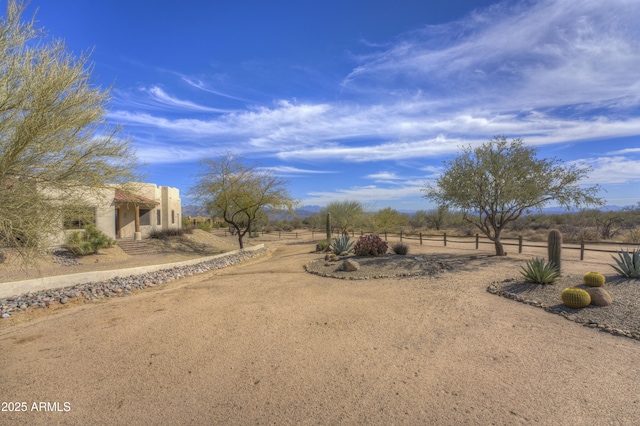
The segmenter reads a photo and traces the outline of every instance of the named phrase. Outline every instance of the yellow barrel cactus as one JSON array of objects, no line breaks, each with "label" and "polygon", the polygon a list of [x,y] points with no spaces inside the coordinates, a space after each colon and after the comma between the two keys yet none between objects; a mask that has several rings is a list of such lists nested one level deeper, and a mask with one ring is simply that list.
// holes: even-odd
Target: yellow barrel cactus
[{"label": "yellow barrel cactus", "polygon": [[580,288],[574,287],[569,288],[565,288],[561,294],[561,298],[564,305],[569,308],[575,309],[579,309],[583,308],[587,306],[591,303],[591,298],[588,292]]},{"label": "yellow barrel cactus", "polygon": [[604,285],[606,281],[605,276],[597,272],[587,272],[584,276],[584,284],[590,287],[600,287]]}]

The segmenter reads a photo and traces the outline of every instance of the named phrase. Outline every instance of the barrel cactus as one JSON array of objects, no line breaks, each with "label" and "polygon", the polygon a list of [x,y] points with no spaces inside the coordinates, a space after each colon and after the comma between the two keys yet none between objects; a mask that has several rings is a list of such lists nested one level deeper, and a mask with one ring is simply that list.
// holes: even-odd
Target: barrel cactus
[{"label": "barrel cactus", "polygon": [[605,276],[597,272],[587,272],[584,276],[584,284],[590,287],[600,287],[604,285],[606,281]]},{"label": "barrel cactus", "polygon": [[561,295],[562,301],[565,306],[569,308],[575,309],[579,309],[583,308],[587,306],[591,303],[591,297],[587,291],[576,287],[572,287],[564,289]]}]

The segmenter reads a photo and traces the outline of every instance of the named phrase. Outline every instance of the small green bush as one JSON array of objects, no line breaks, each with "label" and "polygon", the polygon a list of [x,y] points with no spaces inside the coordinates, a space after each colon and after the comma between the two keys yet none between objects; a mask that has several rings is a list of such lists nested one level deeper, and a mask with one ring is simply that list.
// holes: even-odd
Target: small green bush
[{"label": "small green bush", "polygon": [[206,232],[211,232],[213,228],[213,225],[209,222],[202,222],[198,224],[198,228]]},{"label": "small green bush", "polygon": [[618,266],[612,264],[610,265],[621,277],[640,279],[640,249],[634,249],[632,252],[621,250],[617,253],[619,258],[612,256]]},{"label": "small green bush", "polygon": [[359,238],[354,248],[355,254],[359,256],[365,256],[369,255],[373,256],[377,256],[385,254],[388,248],[388,244],[378,236],[374,234],[370,234],[368,235],[364,235]]},{"label": "small green bush", "polygon": [[87,255],[95,253],[100,249],[113,246],[116,242],[103,233],[92,224],[89,224],[84,227],[84,231],[75,231],[67,238],[67,246],[75,255]]},{"label": "small green bush", "polygon": [[397,242],[392,245],[391,248],[394,254],[399,255],[407,255],[409,251],[409,246],[406,244],[402,242]]},{"label": "small green bush", "polygon": [[331,241],[329,240],[321,240],[317,243],[316,247],[316,251],[320,251],[322,252],[329,251],[331,245]]},{"label": "small green bush", "polygon": [[342,236],[335,238],[331,244],[330,249],[334,254],[339,255],[343,253],[351,253],[354,249],[353,247],[354,243],[350,239],[349,235],[342,235]]},{"label": "small green bush", "polygon": [[554,263],[550,261],[551,262],[546,263],[544,258],[536,258],[526,262],[526,267],[521,267],[521,273],[526,282],[541,284],[551,284],[560,276],[560,272]]}]

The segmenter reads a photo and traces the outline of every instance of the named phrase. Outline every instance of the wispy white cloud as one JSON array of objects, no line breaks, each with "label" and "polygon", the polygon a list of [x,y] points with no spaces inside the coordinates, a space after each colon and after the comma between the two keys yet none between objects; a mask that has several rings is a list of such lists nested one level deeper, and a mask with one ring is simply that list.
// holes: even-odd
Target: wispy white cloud
[{"label": "wispy white cloud", "polygon": [[362,63],[345,78],[343,85],[347,88],[377,87],[381,90],[411,83],[438,98],[450,98],[453,107],[482,104],[504,110],[515,109],[550,108],[580,104],[615,106],[637,105],[640,93],[640,82],[636,71],[640,66],[640,34],[637,30],[637,23],[640,18],[640,4],[627,0],[597,1],[544,0],[535,2],[505,2],[475,13],[457,22],[430,27],[400,36],[395,45],[362,58]]},{"label": "wispy white cloud", "polygon": [[[638,159],[619,156],[608,156],[606,157],[588,158],[570,162],[569,164],[579,166],[588,166],[592,169],[583,183],[590,184],[599,184],[603,185],[610,184],[621,184],[640,183],[640,162]],[[634,196],[639,199],[640,196],[637,192]]]},{"label": "wispy white cloud", "polygon": [[624,149],[613,151],[606,153],[606,155],[615,155],[632,154],[636,154],[636,153],[640,154],[640,148],[627,148],[625,149]]},{"label": "wispy white cloud", "polygon": [[152,100],[164,106],[174,108],[183,111],[217,112],[229,112],[229,110],[208,107],[186,100],[182,100],[169,95],[161,88],[157,86],[153,86],[143,90]]},{"label": "wispy white cloud", "polygon": [[[214,155],[226,149],[275,157],[283,162],[334,160],[353,163],[416,160],[442,157],[456,153],[461,145],[478,144],[498,134],[522,138],[529,144],[544,145],[635,136],[640,134],[640,30],[640,2],[633,0],[583,0],[543,0],[534,2],[504,2],[476,12],[457,22],[429,27],[399,36],[395,41],[367,45],[374,53],[358,57],[359,65],[343,80],[342,100],[327,102],[276,100],[270,105],[250,105],[231,112],[181,98],[156,85],[138,92],[135,99],[125,99],[124,106],[110,113],[109,117],[145,133],[158,135],[151,143],[140,143],[139,152],[153,162],[179,162]],[[179,74],[180,79],[191,87],[218,97],[243,101],[242,97],[229,94],[198,79]],[[389,173],[369,174],[368,179],[396,183],[401,181]],[[609,153],[618,156],[638,152],[634,147]],[[287,164],[284,173],[311,173]],[[421,170],[435,177],[442,170],[434,168]],[[379,191],[385,188],[365,189],[361,191]]]},{"label": "wispy white cloud", "polygon": [[289,166],[275,166],[271,167],[261,167],[263,169],[278,173],[282,175],[294,175],[315,174],[333,174],[338,172],[333,171],[315,170],[303,169],[295,167]]},{"label": "wispy white cloud", "polygon": [[419,190],[423,187],[420,185],[409,185],[401,187],[385,188],[373,185],[367,186],[360,186],[343,189],[337,189],[333,191],[313,191],[308,193],[306,197],[302,201],[302,205],[325,205],[331,202],[338,201],[342,201],[346,199],[358,201],[369,204],[376,203],[382,205],[386,203],[395,203],[399,200],[410,198],[419,198],[424,194]]}]

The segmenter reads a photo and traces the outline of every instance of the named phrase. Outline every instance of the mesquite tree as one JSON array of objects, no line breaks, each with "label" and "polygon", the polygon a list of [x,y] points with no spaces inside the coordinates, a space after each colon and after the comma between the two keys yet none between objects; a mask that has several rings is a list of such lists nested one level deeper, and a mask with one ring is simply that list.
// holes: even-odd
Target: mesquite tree
[{"label": "mesquite tree", "polygon": [[509,143],[504,136],[497,136],[492,140],[474,149],[470,146],[463,148],[462,154],[452,160],[445,162],[446,169],[436,181],[436,186],[426,184],[423,189],[425,198],[461,211],[465,220],[475,226],[494,243],[496,255],[505,255],[504,248],[501,242],[501,232],[508,223],[517,219],[525,212],[532,209],[540,209],[552,200],[565,208],[593,205],[602,205],[604,201],[596,196],[599,190],[599,186],[583,187],[577,185],[591,169],[563,165],[559,159],[536,159],[537,149],[525,146],[522,139],[514,139]]},{"label": "mesquite tree", "polygon": [[250,232],[252,224],[264,213],[265,209],[275,210],[284,209],[292,211],[295,201],[288,193],[285,180],[275,175],[269,170],[246,164],[239,158],[227,152],[226,156],[216,159],[206,159],[201,162],[201,168],[196,185],[192,189],[192,194],[203,203],[210,215],[223,218],[235,232],[238,237],[240,249],[244,248],[243,239],[246,233]]}]

